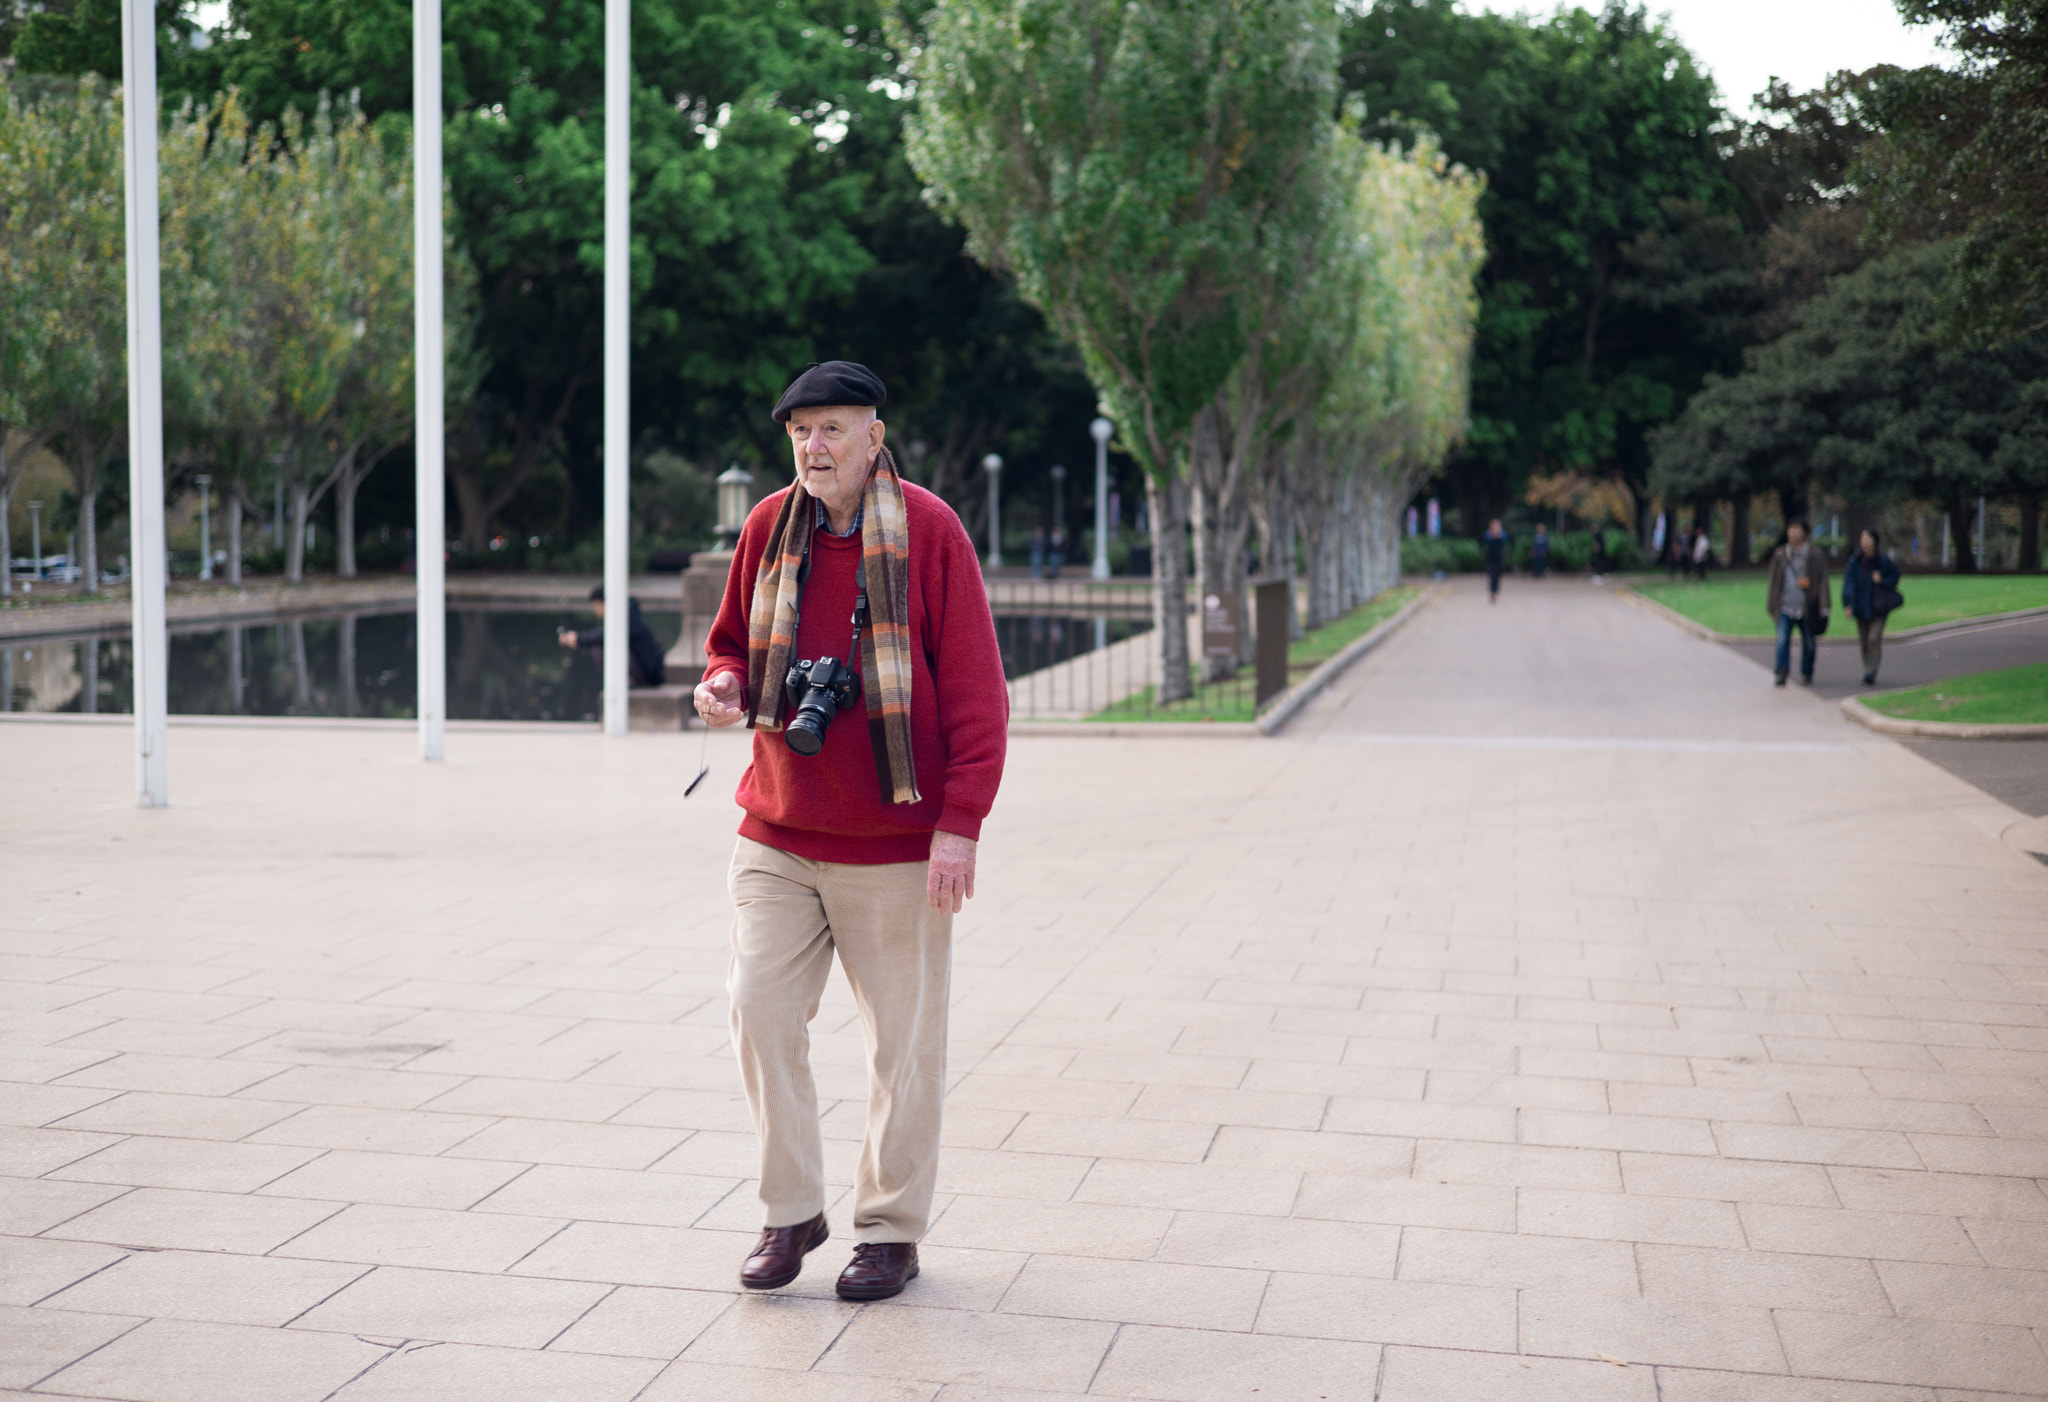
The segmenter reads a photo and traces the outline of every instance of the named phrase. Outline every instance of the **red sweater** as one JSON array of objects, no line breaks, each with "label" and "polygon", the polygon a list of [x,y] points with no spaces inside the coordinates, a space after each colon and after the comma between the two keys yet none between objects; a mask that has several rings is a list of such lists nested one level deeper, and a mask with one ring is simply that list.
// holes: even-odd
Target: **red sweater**
[{"label": "red sweater", "polygon": [[[909,543],[909,629],[914,640],[911,724],[919,803],[889,803],[878,781],[863,699],[829,725],[821,753],[807,758],[789,749],[782,731],[756,731],[752,762],[740,779],[736,798],[746,812],[741,835],[807,859],[856,865],[924,861],[935,829],[975,839],[996,795],[1005,757],[1009,697],[977,553],[956,515],[940,497],[905,482]],[[819,529],[812,541],[813,564],[804,590],[795,660],[831,656],[846,661],[863,550],[859,534],[841,538]],[[784,493],[778,492],[756,505],[740,535],[717,619],[707,640],[707,680],[723,671],[736,672],[746,687],[748,626],[761,559]]]}]

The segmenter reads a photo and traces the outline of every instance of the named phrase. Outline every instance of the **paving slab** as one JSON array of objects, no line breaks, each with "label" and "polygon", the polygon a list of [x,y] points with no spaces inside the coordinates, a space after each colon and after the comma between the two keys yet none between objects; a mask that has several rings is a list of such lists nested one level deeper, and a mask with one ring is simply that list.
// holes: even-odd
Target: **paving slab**
[{"label": "paving slab", "polygon": [[745,737],[711,736],[712,783],[685,802],[699,737],[532,731],[451,734],[449,761],[426,767],[397,732],[172,726],[172,808],[132,808],[130,735],[118,726],[0,724],[0,1298],[13,1347],[0,1387],[129,1399],[873,1398],[989,1402],[1075,1398],[1659,1398],[1911,1402],[2048,1393],[2048,870],[2000,839],[2023,815],[1903,747],[1583,580],[1511,581],[1497,606],[1460,581],[1270,741],[1015,739],[975,900],[957,926],[947,1151],[923,1275],[900,1299],[853,1307],[832,1298],[866,1100],[857,1012],[836,975],[812,1031],[837,1235],[779,1297],[741,1296],[732,1277],[758,1223],[752,1138],[724,1034],[728,862]]}]

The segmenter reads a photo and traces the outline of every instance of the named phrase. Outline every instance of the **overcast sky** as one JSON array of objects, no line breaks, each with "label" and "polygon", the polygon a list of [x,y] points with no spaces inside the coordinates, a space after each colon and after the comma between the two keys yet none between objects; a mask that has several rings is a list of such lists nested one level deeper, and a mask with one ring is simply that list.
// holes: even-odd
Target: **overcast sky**
[{"label": "overcast sky", "polygon": [[[1830,73],[1844,69],[1859,71],[1883,62],[1909,68],[1947,61],[1947,55],[1935,46],[1933,27],[1909,27],[1900,20],[1892,0],[1646,0],[1651,12],[1668,15],[1676,32],[1716,80],[1724,105],[1741,114],[1750,111],[1750,100],[1773,76],[1785,78],[1796,91],[1818,87]],[[1476,8],[1505,13],[1524,11],[1547,13],[1553,6],[1478,0]],[[1597,0],[1580,0],[1589,8],[1597,8]]]}]

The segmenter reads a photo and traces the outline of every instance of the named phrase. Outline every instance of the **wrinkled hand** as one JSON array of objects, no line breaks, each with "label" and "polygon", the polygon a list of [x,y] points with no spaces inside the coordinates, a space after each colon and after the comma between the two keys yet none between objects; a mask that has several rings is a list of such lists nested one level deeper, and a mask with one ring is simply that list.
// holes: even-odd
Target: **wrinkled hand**
[{"label": "wrinkled hand", "polygon": [[693,701],[700,718],[712,728],[725,728],[741,722],[745,717],[740,678],[736,672],[724,671],[694,687]]},{"label": "wrinkled hand", "polygon": [[928,865],[928,904],[935,910],[957,913],[962,909],[963,902],[974,895],[974,876],[977,841],[953,833],[938,831],[933,834]]},{"label": "wrinkled hand", "polygon": [[574,649],[578,646],[578,633],[573,630],[566,630],[558,633],[558,642],[563,648]]}]

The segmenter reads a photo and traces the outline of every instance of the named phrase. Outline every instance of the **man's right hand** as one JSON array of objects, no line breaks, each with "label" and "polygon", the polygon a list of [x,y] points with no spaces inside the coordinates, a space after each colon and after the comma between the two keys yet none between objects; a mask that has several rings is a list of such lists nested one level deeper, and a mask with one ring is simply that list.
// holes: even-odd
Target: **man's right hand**
[{"label": "man's right hand", "polygon": [[700,718],[712,728],[725,728],[741,722],[745,717],[740,676],[733,671],[723,671],[694,687],[693,700]]}]

